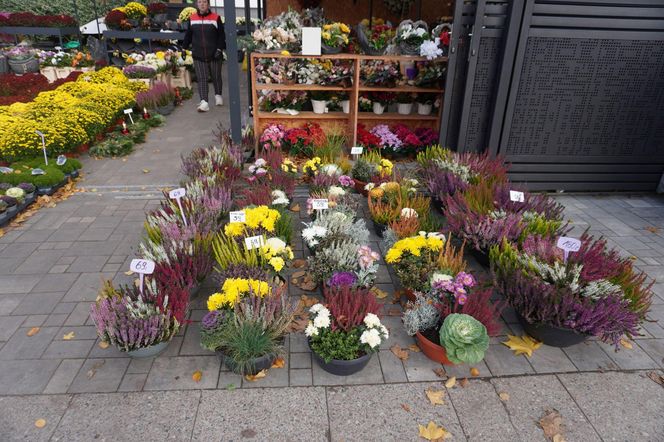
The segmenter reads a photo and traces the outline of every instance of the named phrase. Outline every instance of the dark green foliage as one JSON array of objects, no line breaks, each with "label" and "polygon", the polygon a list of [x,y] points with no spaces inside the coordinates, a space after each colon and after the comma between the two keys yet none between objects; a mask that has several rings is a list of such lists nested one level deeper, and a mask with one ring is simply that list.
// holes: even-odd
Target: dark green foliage
[{"label": "dark green foliage", "polygon": [[360,331],[357,327],[347,332],[340,329],[333,331],[329,329],[321,329],[320,334],[315,341],[311,342],[312,350],[328,363],[333,359],[342,360],[352,360],[357,359],[360,355]]},{"label": "dark green foliage", "polygon": [[0,183],[8,183],[13,185],[17,185],[24,182],[30,183],[39,188],[51,187],[55,185],[59,184],[65,180],[64,173],[53,163],[49,162],[49,166],[38,167],[44,170],[45,174],[43,175],[31,175],[32,167],[24,163],[15,163],[10,166],[15,172],[7,174],[0,174]]},{"label": "dark green foliage", "polygon": [[232,361],[231,366],[232,370],[239,374],[254,374],[254,359],[267,355],[277,355],[281,352],[281,348],[277,343],[275,337],[264,331],[260,321],[241,321],[229,320],[219,333],[219,341],[223,343],[221,349],[226,357]]}]

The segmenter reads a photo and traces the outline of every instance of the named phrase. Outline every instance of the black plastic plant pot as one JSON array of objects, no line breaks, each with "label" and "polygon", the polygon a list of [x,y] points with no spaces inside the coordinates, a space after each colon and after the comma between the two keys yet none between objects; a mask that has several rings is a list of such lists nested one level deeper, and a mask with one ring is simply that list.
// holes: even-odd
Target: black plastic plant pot
[{"label": "black plastic plant pot", "polygon": [[39,195],[50,195],[54,193],[55,191],[54,187],[41,187],[37,189],[38,196]]},{"label": "black plastic plant pot", "polygon": [[308,340],[308,345],[312,352],[314,360],[323,370],[329,373],[340,376],[348,376],[359,372],[365,368],[371,358],[372,354],[366,354],[354,360],[339,360],[333,359],[328,363],[315,352],[311,347],[310,341]]},{"label": "black plastic plant pot", "polygon": [[489,257],[487,253],[483,251],[474,249],[475,248],[469,248],[470,253],[475,259],[479,264],[486,268],[490,268],[490,261]]},{"label": "black plastic plant pot", "polygon": [[517,313],[518,320],[526,333],[532,337],[540,341],[546,345],[560,348],[567,347],[578,344],[585,341],[588,337],[588,335],[579,333],[571,329],[558,327],[545,324],[530,324],[527,320]]},{"label": "black plastic plant pot", "polygon": [[372,220],[374,228],[378,237],[383,238],[383,235],[388,226],[385,224],[378,223]]}]

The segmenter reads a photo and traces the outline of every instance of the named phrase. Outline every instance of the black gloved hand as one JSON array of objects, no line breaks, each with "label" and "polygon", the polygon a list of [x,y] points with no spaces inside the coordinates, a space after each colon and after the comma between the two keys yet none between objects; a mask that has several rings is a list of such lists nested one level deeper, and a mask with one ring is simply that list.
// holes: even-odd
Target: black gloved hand
[{"label": "black gloved hand", "polygon": [[221,59],[223,56],[223,50],[221,49],[216,49],[215,53],[214,54],[214,59]]}]

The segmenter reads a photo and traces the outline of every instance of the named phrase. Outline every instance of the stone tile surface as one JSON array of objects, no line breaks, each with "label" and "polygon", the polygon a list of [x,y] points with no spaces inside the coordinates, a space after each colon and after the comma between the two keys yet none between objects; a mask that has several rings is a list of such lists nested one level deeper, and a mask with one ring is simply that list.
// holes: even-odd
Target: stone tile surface
[{"label": "stone tile surface", "polygon": [[[215,388],[217,384],[220,368],[220,361],[218,356],[192,356],[188,357],[157,357],[153,363],[144,388],[146,390],[167,390],[198,389]],[[200,382],[195,382],[192,378],[193,373],[197,371],[202,371],[202,376]]]},{"label": "stone tile surface", "polygon": [[[65,395],[58,395],[55,396],[0,397],[0,407],[3,411],[0,415],[0,429],[2,429],[2,439],[7,442],[20,441],[49,441],[67,408],[72,397]],[[34,423],[39,419],[45,419],[46,425],[42,428],[37,428]]]}]

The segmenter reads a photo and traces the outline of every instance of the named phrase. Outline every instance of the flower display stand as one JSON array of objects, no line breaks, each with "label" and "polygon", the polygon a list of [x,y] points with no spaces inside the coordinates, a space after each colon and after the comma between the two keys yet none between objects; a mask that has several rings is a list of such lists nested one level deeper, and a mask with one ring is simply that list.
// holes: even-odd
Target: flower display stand
[{"label": "flower display stand", "polygon": [[[425,88],[407,85],[393,87],[365,85],[360,81],[360,69],[363,62],[378,60],[400,62],[408,65],[428,60],[424,57],[397,55],[330,54],[318,56],[308,56],[295,54],[265,53],[253,52],[250,58],[250,69],[252,88],[252,102],[255,133],[260,134],[269,124],[278,123],[290,128],[312,120],[317,123],[326,131],[343,128],[350,146],[357,145],[357,124],[364,124],[368,126],[399,123],[415,127],[427,127],[440,131],[441,111],[426,115],[413,114],[405,115],[395,112],[385,112],[381,114],[359,111],[359,93],[374,92],[415,93],[431,93],[444,95],[444,88]],[[291,58],[329,60],[348,60],[352,62],[354,74],[352,84],[347,87],[343,85],[328,86],[318,85],[275,83],[258,83],[256,76],[257,59],[266,59]],[[260,110],[258,99],[264,90],[275,91],[308,91],[344,92],[349,95],[349,112],[328,112],[320,114],[309,111],[301,111],[294,115],[286,113],[272,113]],[[439,57],[436,62],[446,62],[448,57]],[[255,147],[258,156],[258,135]]]},{"label": "flower display stand", "polygon": [[191,74],[186,68],[182,67],[178,67],[176,74],[171,77],[171,85],[174,89],[176,87],[191,88],[192,86]]}]

